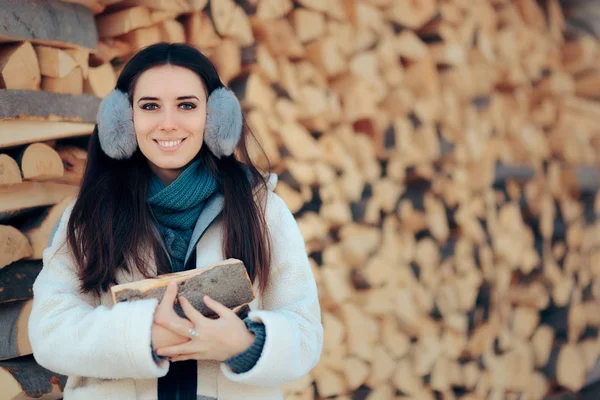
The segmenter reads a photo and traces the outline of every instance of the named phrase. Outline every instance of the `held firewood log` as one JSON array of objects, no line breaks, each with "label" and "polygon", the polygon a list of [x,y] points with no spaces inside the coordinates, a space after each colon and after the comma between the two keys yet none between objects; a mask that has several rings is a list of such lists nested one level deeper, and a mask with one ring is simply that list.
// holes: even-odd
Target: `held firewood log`
[{"label": "held firewood log", "polygon": [[[203,296],[207,295],[240,314],[247,311],[247,306],[255,297],[254,289],[248,275],[244,265],[241,261],[234,259],[230,259],[197,269],[162,275],[155,278],[146,279],[135,282],[113,286],[111,290],[114,303],[149,298],[162,299],[168,285],[172,280],[178,284],[178,295],[185,297],[199,311],[204,315],[211,318],[217,317],[215,313],[204,304]],[[175,311],[182,317],[186,316],[178,302],[175,306]]]}]

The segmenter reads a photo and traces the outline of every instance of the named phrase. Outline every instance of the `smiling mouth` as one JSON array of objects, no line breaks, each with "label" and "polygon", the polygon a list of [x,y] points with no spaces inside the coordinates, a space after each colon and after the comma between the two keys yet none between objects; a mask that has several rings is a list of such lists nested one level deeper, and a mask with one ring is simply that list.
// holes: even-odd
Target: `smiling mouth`
[{"label": "smiling mouth", "polygon": [[185,137],[184,139],[170,140],[161,140],[153,139],[153,140],[161,149],[168,150],[174,150],[180,147],[181,143],[185,141]]}]

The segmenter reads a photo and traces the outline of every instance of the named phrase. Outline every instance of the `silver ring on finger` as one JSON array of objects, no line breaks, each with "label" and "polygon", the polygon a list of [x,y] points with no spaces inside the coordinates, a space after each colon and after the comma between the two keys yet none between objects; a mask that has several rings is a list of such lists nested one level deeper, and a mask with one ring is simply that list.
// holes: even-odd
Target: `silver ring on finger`
[{"label": "silver ring on finger", "polygon": [[198,331],[193,328],[189,328],[188,331],[188,336],[191,338],[197,337],[198,335]]}]

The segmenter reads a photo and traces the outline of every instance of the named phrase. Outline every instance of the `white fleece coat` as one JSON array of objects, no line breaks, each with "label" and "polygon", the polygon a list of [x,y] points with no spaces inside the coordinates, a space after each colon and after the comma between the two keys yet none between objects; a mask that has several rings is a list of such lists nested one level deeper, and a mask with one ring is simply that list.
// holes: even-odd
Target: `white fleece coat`
[{"label": "white fleece coat", "polygon": [[[43,268],[34,285],[34,300],[29,325],[29,336],[35,358],[39,364],[52,371],[69,376],[64,393],[66,400],[93,400],[97,399],[148,400],[157,398],[157,378],[165,376],[170,364],[167,360],[157,366],[151,355],[151,328],[157,301],[152,299],[112,304],[110,292],[99,297],[79,294],[79,283],[73,258],[66,244],[66,224],[72,208],[71,204],[63,215],[51,244],[43,253]],[[267,197],[266,218],[272,241],[272,257],[270,283],[262,297],[257,290],[257,297],[250,305],[249,317],[265,324],[266,339],[262,353],[256,365],[245,373],[236,374],[224,363],[209,361],[198,361],[198,398],[262,400],[283,398],[282,385],[305,375],[317,364],[322,350],[323,332],[316,284],[297,223],[282,199],[270,191]],[[207,230],[196,247],[197,265],[201,267],[225,259],[221,249],[224,228],[218,218]],[[143,279],[139,272],[132,275],[123,273],[118,278],[120,284]]]}]

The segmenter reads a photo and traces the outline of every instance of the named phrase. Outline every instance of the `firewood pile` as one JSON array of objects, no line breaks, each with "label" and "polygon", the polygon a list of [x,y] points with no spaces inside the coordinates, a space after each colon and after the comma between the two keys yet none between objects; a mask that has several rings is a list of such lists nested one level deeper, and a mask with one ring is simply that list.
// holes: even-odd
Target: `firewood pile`
[{"label": "firewood pile", "polygon": [[[42,252],[63,209],[76,196],[86,159],[86,146],[100,99],[114,87],[120,69],[136,49],[159,41],[186,42],[197,46],[213,60],[224,82],[239,96],[255,135],[280,179],[276,192],[287,202],[302,229],[319,288],[325,337],[321,361],[307,376],[285,386],[286,399],[537,399],[581,390],[600,376],[600,316],[600,171],[600,44],[593,36],[568,34],[559,0],[86,0],[17,2],[0,0],[0,337],[0,399],[57,398],[67,378],[43,369],[33,359],[27,336],[27,320],[31,304],[31,286],[40,269]],[[260,166],[266,166],[256,143],[250,148]]]}]

